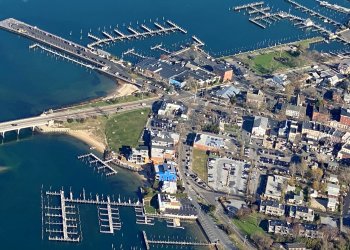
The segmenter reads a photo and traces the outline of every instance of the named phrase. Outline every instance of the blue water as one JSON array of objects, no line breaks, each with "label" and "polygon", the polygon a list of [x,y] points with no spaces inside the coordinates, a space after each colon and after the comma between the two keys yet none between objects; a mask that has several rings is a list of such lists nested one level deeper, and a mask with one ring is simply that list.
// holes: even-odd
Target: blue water
[{"label": "blue water", "polygon": [[[11,17],[21,20],[84,45],[91,41],[86,37],[89,31],[102,37],[101,30],[109,31],[117,26],[126,33],[126,27],[130,25],[136,27],[138,23],[163,22],[163,18],[171,20],[188,30],[188,34],[175,34],[137,41],[120,43],[103,48],[118,56],[128,49],[133,48],[142,54],[149,56],[158,55],[149,48],[160,43],[170,50],[174,50],[191,41],[191,36],[195,35],[206,43],[205,48],[213,55],[225,55],[278,43],[287,42],[318,35],[312,32],[300,30],[287,21],[278,22],[264,30],[249,22],[246,14],[231,11],[231,7],[249,2],[244,0],[179,0],[175,1],[155,0],[101,0],[97,1],[87,0],[0,0],[0,19]],[[89,192],[102,192],[135,197],[137,188],[141,184],[135,177],[126,171],[122,171],[109,181],[98,176],[76,159],[77,155],[89,151],[87,146],[73,139],[62,136],[45,136],[33,135],[29,132],[17,142],[15,134],[9,134],[6,142],[0,146],[0,166],[7,166],[9,170],[0,174],[0,249],[111,249],[112,243],[118,249],[141,248],[142,244],[138,236],[140,231],[145,229],[151,235],[187,237],[203,237],[196,225],[188,225],[188,230],[176,231],[166,228],[164,224],[159,223],[152,227],[140,227],[135,225],[132,211],[122,210],[121,215],[127,226],[114,236],[98,234],[96,209],[90,207],[82,208],[81,213],[84,238],[83,243],[77,245],[53,243],[41,239],[40,189],[42,185],[57,189],[63,186],[68,190],[70,186],[74,191],[79,192],[84,188]],[[115,89],[115,82],[94,72],[89,71],[76,65],[59,60],[38,51],[29,51],[28,46],[33,42],[0,30],[0,121],[37,115],[46,110],[105,95]],[[332,18],[342,22],[346,21],[347,16],[333,11],[318,7],[314,0],[306,0],[303,4],[316,9]],[[292,8],[282,0],[267,0],[266,2],[274,11],[283,10],[305,17],[305,14]],[[350,3],[345,0],[331,1],[350,8]],[[333,50],[338,50],[342,45],[334,43],[326,46]],[[135,61],[136,58],[126,56],[125,59]],[[331,29],[335,28],[327,24],[321,24]],[[314,22],[323,23],[316,18]]]}]

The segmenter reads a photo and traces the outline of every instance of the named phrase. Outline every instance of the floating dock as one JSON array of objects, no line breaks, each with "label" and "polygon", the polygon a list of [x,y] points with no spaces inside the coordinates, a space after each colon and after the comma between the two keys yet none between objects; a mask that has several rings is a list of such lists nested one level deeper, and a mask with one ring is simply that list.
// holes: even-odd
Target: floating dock
[{"label": "floating dock", "polygon": [[320,6],[330,9],[334,10],[338,12],[346,14],[350,14],[350,9],[336,4],[332,4],[326,1],[322,1],[318,0],[316,1],[319,2]]}]

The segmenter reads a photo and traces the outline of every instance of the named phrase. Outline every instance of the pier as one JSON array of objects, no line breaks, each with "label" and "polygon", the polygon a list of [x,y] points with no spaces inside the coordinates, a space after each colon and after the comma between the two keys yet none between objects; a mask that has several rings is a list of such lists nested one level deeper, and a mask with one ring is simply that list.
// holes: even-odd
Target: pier
[{"label": "pier", "polygon": [[103,32],[101,33],[107,38],[100,38],[96,36],[89,33],[88,37],[93,39],[95,41],[87,45],[91,49],[97,46],[102,46],[102,45],[126,40],[139,39],[149,37],[156,35],[160,35],[167,34],[171,32],[179,32],[187,34],[186,30],[175,23],[173,21],[167,20],[166,23],[168,26],[166,27],[156,22],[155,21],[154,26],[158,29],[152,29],[148,27],[143,24],[140,26],[143,31],[138,31],[134,28],[130,26],[126,29],[131,33],[129,34],[125,34],[117,29],[113,29],[117,36],[113,36],[109,33]]},{"label": "pier", "polygon": [[[99,72],[115,79],[130,83],[134,82],[122,64],[122,63],[111,60],[104,54],[102,54],[96,50],[91,49],[45,31],[38,28],[12,18],[9,18],[4,20],[0,21],[0,28],[5,30],[30,39],[46,47],[44,49],[51,53],[54,50],[60,51],[80,60],[83,61],[95,70]],[[100,40],[95,42],[99,44],[103,41]]]},{"label": "pier", "polygon": [[150,58],[148,57],[143,55],[137,52],[136,52],[134,48],[130,49],[129,49],[121,54],[124,56],[127,55],[132,55],[140,58],[143,59]]},{"label": "pier", "polygon": [[155,50],[157,49],[168,54],[169,54],[173,53],[169,50],[163,47],[162,43],[151,47],[151,50]]},{"label": "pier", "polygon": [[249,21],[264,29],[269,25],[270,25],[274,22],[279,20],[281,18],[275,13],[270,13],[271,8],[269,7],[263,7],[264,3],[262,0],[261,2],[257,2],[243,5],[234,7],[233,10],[237,11],[244,10],[250,15]]},{"label": "pier", "polygon": [[107,199],[107,203],[106,207],[99,207],[98,210],[98,214],[100,227],[100,231],[101,233],[105,233],[114,234],[115,229],[116,230],[120,230],[121,229],[121,225],[119,213],[119,209],[117,207],[113,207],[111,204],[110,198],[108,195]]},{"label": "pier", "polygon": [[150,245],[170,245],[189,246],[213,246],[216,244],[201,242],[194,242],[182,240],[154,240],[148,239],[147,235],[145,231],[143,231],[143,236],[146,247],[146,249],[150,249]]},{"label": "pier", "polygon": [[78,159],[83,161],[89,163],[90,166],[94,166],[97,171],[100,172],[100,171],[106,175],[108,177],[117,174],[117,171],[102,160],[94,154],[92,153],[88,153],[90,154],[82,155],[78,156]]},{"label": "pier", "polygon": [[327,22],[340,27],[343,27],[344,25],[336,21],[335,20],[325,16],[305,6],[300,4],[297,2],[293,0],[285,0],[297,9],[299,9],[303,12],[310,14],[311,16],[315,16],[321,19],[325,22]]},{"label": "pier", "polygon": [[338,12],[346,14],[350,14],[350,9],[336,4],[332,4],[326,1],[317,0],[318,3],[319,1],[320,6],[330,9],[331,9]]}]

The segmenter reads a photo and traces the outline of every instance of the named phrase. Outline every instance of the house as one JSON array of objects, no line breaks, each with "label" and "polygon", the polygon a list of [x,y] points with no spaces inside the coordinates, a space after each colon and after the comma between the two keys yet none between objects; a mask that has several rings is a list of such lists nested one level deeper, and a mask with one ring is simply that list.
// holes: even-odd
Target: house
[{"label": "house", "polygon": [[288,222],[280,220],[268,220],[268,232],[271,233],[275,234],[284,235],[285,236],[290,235],[292,228],[290,224]]},{"label": "house", "polygon": [[348,143],[347,143],[343,145],[341,149],[338,153],[337,157],[340,159],[349,159],[350,157],[350,144]]},{"label": "house", "polygon": [[213,135],[201,133],[197,133],[194,142],[193,147],[204,151],[218,151],[221,149],[225,148],[225,143],[224,139]]},{"label": "house", "polygon": [[260,203],[260,205],[259,212],[267,215],[276,216],[283,216],[285,212],[285,206],[276,201],[270,200],[262,200]]},{"label": "house", "polygon": [[263,196],[264,198],[269,199],[280,200],[282,196],[282,190],[285,184],[286,184],[287,178],[282,176],[276,175],[271,175],[273,176],[268,176],[267,179],[265,189]]},{"label": "house", "polygon": [[265,117],[257,116],[255,116],[254,119],[254,121],[251,133],[253,137],[259,137],[261,138],[265,136],[268,127],[268,123],[269,119]]},{"label": "house", "polygon": [[328,182],[335,184],[338,184],[339,183],[338,176],[334,174],[331,174],[328,178]]},{"label": "house", "polygon": [[158,200],[159,210],[163,212],[167,209],[172,209],[179,210],[181,207],[181,203],[179,202],[175,196],[173,196],[166,194],[158,194]]},{"label": "house", "polygon": [[290,206],[289,209],[289,216],[293,218],[300,219],[307,221],[308,221],[312,222],[314,219],[314,213],[313,209],[307,207],[301,206]]},{"label": "house", "polygon": [[299,105],[287,104],[286,106],[285,115],[290,118],[297,119],[303,119],[305,117],[306,113],[306,107]]},{"label": "house", "polygon": [[172,194],[176,194],[177,190],[177,182],[175,181],[163,181],[161,188],[161,192],[164,193]]},{"label": "house", "polygon": [[343,99],[345,103],[350,104],[350,93],[346,93],[345,92],[344,97]]},{"label": "house", "polygon": [[339,64],[337,68],[339,72],[340,73],[344,75],[350,74],[350,60],[345,60],[340,63]]},{"label": "house", "polygon": [[260,108],[265,102],[265,97],[264,93],[260,90],[257,90],[253,91],[248,91],[247,93],[246,100],[246,104],[250,107],[256,108]]},{"label": "house", "polygon": [[328,197],[338,198],[337,197],[339,196],[340,190],[340,186],[336,184],[331,183],[327,183],[327,193]]},{"label": "house", "polygon": [[334,212],[338,210],[337,209],[338,202],[337,198],[331,197],[329,199],[328,197],[327,206],[328,211]]},{"label": "house", "polygon": [[312,115],[312,119],[313,121],[322,122],[326,122],[330,120],[330,114],[329,110],[325,108],[322,106],[314,106],[313,109]]},{"label": "house", "polygon": [[156,180],[163,181],[176,181],[177,179],[175,164],[162,163],[164,164],[154,166],[155,176]]},{"label": "house", "polygon": [[340,120],[339,120],[341,124],[348,126],[350,126],[350,109],[341,108],[340,116]]},{"label": "house", "polygon": [[301,226],[299,232],[299,236],[301,237],[314,239],[318,238],[322,238],[323,237],[323,233],[319,230],[318,226],[313,224],[301,224]]},{"label": "house", "polygon": [[141,165],[146,164],[150,162],[149,153],[149,148],[146,146],[140,146],[137,148],[132,148],[132,151],[130,155],[129,155],[127,159],[128,161],[136,164],[140,164]]},{"label": "house", "polygon": [[302,205],[304,202],[304,196],[302,191],[301,190],[299,194],[295,194],[294,193],[293,198],[288,199],[288,203],[296,205]]}]

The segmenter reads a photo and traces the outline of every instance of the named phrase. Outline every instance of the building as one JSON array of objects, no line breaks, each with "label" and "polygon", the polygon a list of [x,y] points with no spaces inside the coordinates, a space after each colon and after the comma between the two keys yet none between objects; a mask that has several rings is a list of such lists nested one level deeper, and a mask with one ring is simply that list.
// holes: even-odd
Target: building
[{"label": "building", "polygon": [[340,123],[347,126],[350,126],[350,109],[341,108],[340,119]]},{"label": "building", "polygon": [[338,202],[337,198],[331,197],[329,199],[328,197],[327,203],[327,207],[328,211],[334,212],[338,210],[337,209]]},{"label": "building", "polygon": [[282,196],[282,191],[287,180],[287,178],[282,176],[276,175],[271,175],[273,176],[268,176],[267,178],[265,190],[263,196],[264,198],[269,199],[280,200]]},{"label": "building", "polygon": [[287,117],[299,120],[304,118],[306,114],[306,107],[305,107],[298,105],[287,104],[286,107],[285,114]]},{"label": "building", "polygon": [[193,147],[204,151],[218,151],[221,149],[225,148],[225,143],[224,139],[213,135],[205,134],[201,133],[197,133],[194,142]]},{"label": "building", "polygon": [[177,190],[177,182],[175,181],[163,181],[161,188],[161,192],[164,193],[172,194],[176,194]]},{"label": "building", "polygon": [[236,88],[233,86],[224,86],[224,87],[214,92],[214,96],[219,99],[227,101],[229,101],[231,97],[234,97],[240,93],[240,90]]},{"label": "building", "polygon": [[290,235],[292,228],[290,224],[285,221],[279,220],[268,220],[268,232],[271,233],[275,234],[284,235],[285,236]]},{"label": "building", "polygon": [[151,134],[152,137],[151,142],[151,159],[155,165],[163,163],[166,160],[171,161],[175,159],[175,151],[176,153],[175,146],[179,139],[179,135],[175,133],[166,132],[160,131],[152,131]]},{"label": "building", "polygon": [[294,193],[293,198],[289,198],[288,201],[289,204],[300,205],[302,205],[304,202],[304,196],[302,191],[301,190],[299,194],[295,194]]},{"label": "building", "polygon": [[164,163],[163,164],[154,166],[155,176],[156,180],[163,181],[175,181],[177,180],[176,169],[174,164],[170,164]]},{"label": "building", "polygon": [[253,91],[248,91],[247,93],[246,100],[246,104],[250,107],[256,108],[260,108],[265,102],[265,97],[264,93],[260,90],[257,90]]},{"label": "building", "polygon": [[322,139],[329,138],[331,142],[335,142],[337,143],[342,142],[343,139],[342,139],[345,134],[346,133],[329,126],[325,125],[321,123],[306,121],[302,123],[302,135],[309,140],[311,140],[318,141]]},{"label": "building", "polygon": [[322,238],[323,237],[323,233],[319,230],[318,226],[313,224],[301,224],[301,226],[299,232],[299,236],[301,237],[314,239],[318,238]]},{"label": "building", "polygon": [[299,219],[312,222],[314,219],[314,211],[310,208],[302,206],[290,206],[289,209],[289,216],[293,218]]},{"label": "building", "polygon": [[149,154],[149,150],[147,146],[140,146],[137,148],[132,148],[132,151],[130,155],[128,156],[127,160],[135,164],[139,164],[141,165],[146,164],[150,162]]},{"label": "building", "polygon": [[339,62],[338,69],[339,73],[343,74],[344,75],[350,74],[350,60],[346,60],[342,61],[340,64]]},{"label": "building", "polygon": [[259,212],[267,215],[276,216],[283,216],[285,212],[285,206],[276,201],[270,200],[262,200],[260,203],[260,205]]},{"label": "building", "polygon": [[313,109],[312,116],[312,120],[318,122],[326,122],[330,120],[330,114],[329,110],[321,106],[318,107],[314,106]]},{"label": "building", "polygon": [[158,194],[158,200],[159,210],[164,212],[167,209],[172,209],[179,210],[181,207],[181,203],[179,202],[175,196],[173,196],[166,194]]},{"label": "building", "polygon": [[327,193],[328,197],[338,198],[338,197],[340,193],[340,186],[336,184],[332,183],[327,183]]},{"label": "building", "polygon": [[187,112],[188,110],[186,106],[181,103],[173,101],[163,101],[159,110],[158,109],[158,114],[159,116],[174,117],[180,117],[185,119],[189,118],[187,116]]},{"label": "building", "polygon": [[254,119],[254,121],[251,133],[253,135],[251,136],[263,138],[266,134],[267,128],[268,130],[268,125],[269,119],[265,117],[257,116],[255,116]]},{"label": "building", "polygon": [[347,143],[343,145],[341,149],[338,153],[337,157],[340,159],[349,159],[350,157],[350,144],[348,143]]}]

